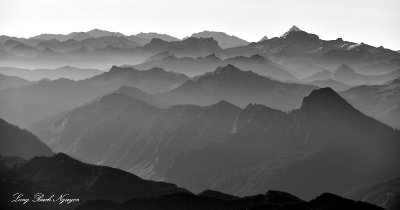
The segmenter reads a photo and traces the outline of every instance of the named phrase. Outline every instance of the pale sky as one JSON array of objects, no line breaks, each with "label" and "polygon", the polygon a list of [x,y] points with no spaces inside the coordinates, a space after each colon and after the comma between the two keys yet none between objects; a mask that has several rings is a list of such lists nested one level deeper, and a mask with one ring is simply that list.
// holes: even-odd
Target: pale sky
[{"label": "pale sky", "polygon": [[347,41],[362,42],[376,46],[382,45],[387,48],[400,50],[400,0],[241,0],[198,0],[194,1],[184,0],[68,0],[0,0],[0,34],[22,37],[28,37],[44,33],[60,33],[64,34],[76,31],[86,31],[96,28],[112,31],[116,31],[129,35],[141,32],[156,32],[169,34],[181,38],[203,30],[223,31],[229,34],[235,35],[250,41],[257,41],[265,35],[269,37],[279,36],[289,29],[292,25],[296,25],[301,29],[318,35],[323,39],[335,39],[340,37]]}]

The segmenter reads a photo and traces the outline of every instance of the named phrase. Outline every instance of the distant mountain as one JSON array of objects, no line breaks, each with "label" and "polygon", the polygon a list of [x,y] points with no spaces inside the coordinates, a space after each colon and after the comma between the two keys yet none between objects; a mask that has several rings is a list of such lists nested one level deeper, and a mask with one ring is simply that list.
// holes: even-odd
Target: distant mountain
[{"label": "distant mountain", "polygon": [[[381,47],[376,48],[363,43],[359,44],[346,41],[340,38],[333,40],[322,40],[317,35],[303,31],[294,25],[290,30],[280,37],[276,37],[249,44],[249,45],[227,49],[223,52],[223,56],[229,57],[236,56],[250,56],[255,54],[259,54],[279,63],[284,66],[288,63],[289,65],[294,62],[306,64],[310,64],[320,66],[324,69],[330,69],[342,64],[346,64],[357,69],[369,65],[380,63],[389,63],[400,58],[400,54],[392,50]],[[304,69],[297,69],[298,75],[309,74],[301,71]],[[295,70],[295,66],[289,66]],[[375,71],[380,72],[376,68]]]},{"label": "distant mountain", "polygon": [[317,86],[321,88],[328,87],[329,87],[336,91],[343,91],[351,88],[353,86],[348,85],[338,81],[331,79],[327,79],[325,80],[314,80],[308,83],[308,84]]},{"label": "distant mountain", "polygon": [[43,79],[49,79],[53,80],[63,78],[75,80],[80,80],[89,78],[103,73],[104,72],[96,69],[82,69],[70,66],[64,66],[54,69],[35,69],[33,70],[17,68],[5,67],[0,67],[0,73],[9,76],[15,76],[31,81],[35,81]]},{"label": "distant mountain", "polygon": [[293,192],[303,198],[308,199],[325,191],[339,194],[360,185],[373,183],[383,179],[388,179],[399,175],[400,169],[398,163],[400,159],[400,132],[393,129],[367,116],[356,110],[330,88],[323,88],[312,92],[309,96],[305,97],[301,108],[288,113],[283,112],[259,105],[250,105],[243,109],[235,120],[231,135],[226,137],[222,143],[209,145],[200,149],[185,153],[175,158],[175,164],[169,168],[165,180],[172,182],[196,192],[206,189],[211,189],[235,195],[246,195],[261,192],[266,189],[275,189]]},{"label": "distant mountain", "polygon": [[358,109],[364,113],[389,125],[394,128],[400,129],[400,84],[399,79],[395,79],[383,85],[367,86],[361,86],[355,87],[340,93],[341,95]]},{"label": "distant mountain", "polygon": [[385,181],[370,185],[360,187],[350,192],[346,193],[346,197],[371,203],[375,205],[380,206],[388,210],[395,210],[400,208],[400,177],[398,177],[393,179]]},{"label": "distant mountain", "polygon": [[55,39],[61,41],[66,41],[72,39],[77,41],[81,41],[85,39],[92,38],[96,38],[108,36],[113,36],[120,37],[125,36],[121,33],[117,32],[111,32],[103,30],[97,29],[93,29],[93,30],[85,32],[73,32],[69,34],[64,35],[62,34],[43,34],[32,37],[29,39],[35,39],[50,40]]},{"label": "distant mountain", "polygon": [[111,36],[115,36],[119,37],[124,36],[122,33],[116,32],[111,32],[103,30],[98,29],[94,29],[92,30],[87,32],[85,32],[89,35],[94,38],[105,37]]},{"label": "distant mountain", "polygon": [[303,81],[312,82],[310,81],[319,80],[326,80],[331,78],[333,74],[332,72],[327,70],[322,70],[324,71],[318,72],[316,73],[311,75],[308,77],[303,79]]},{"label": "distant mountain", "polygon": [[148,53],[153,55],[158,53],[167,51],[179,57],[196,57],[209,55],[214,53],[218,53],[222,51],[222,50],[218,44],[218,42],[211,38],[200,38],[190,37],[186,39],[181,41],[170,41],[170,42],[157,38],[152,39],[149,43],[145,45],[140,49],[142,53]]},{"label": "distant mountain", "polygon": [[[112,65],[131,65],[143,62],[146,58],[159,53],[168,51],[178,57],[194,57],[205,56],[214,53],[223,59],[240,56],[248,57],[258,54],[269,59],[274,62],[286,67],[289,72],[299,78],[304,78],[325,69],[331,70],[342,64],[349,65],[358,72],[364,74],[381,74],[400,69],[400,54],[384,47],[375,47],[362,43],[358,44],[353,42],[345,41],[340,38],[333,40],[322,40],[317,35],[306,32],[294,26],[282,36],[259,40],[259,42],[247,43],[239,38],[230,36],[222,32],[213,32],[207,31],[193,34],[198,37],[214,37],[207,39],[193,39],[194,37],[182,40],[168,35],[155,33],[140,33],[136,35],[125,36],[117,32],[110,32],[97,29],[86,32],[74,32],[66,35],[58,34],[43,34],[29,39],[4,36],[0,36],[0,48],[5,52],[0,52],[0,66],[10,66],[28,68],[53,68],[66,65],[77,66],[84,68],[106,68]],[[224,48],[229,47],[221,50],[220,45]],[[46,50],[48,48],[55,52]]]},{"label": "distant mountain", "polygon": [[[0,173],[2,178],[0,182],[1,190],[1,208],[12,209],[69,209],[81,204],[88,200],[95,199],[104,199],[116,202],[122,202],[132,198],[158,196],[182,192],[188,192],[184,189],[180,188],[173,184],[143,180],[132,174],[119,170],[107,167],[87,164],[74,159],[62,153],[59,153],[51,157],[36,157],[22,164],[20,164],[8,170],[1,167]],[[56,200],[59,195],[67,194],[64,198],[70,198],[79,199],[79,202],[61,205],[57,202],[30,202],[26,204],[10,202],[10,197],[5,195],[13,194],[20,191],[26,197],[32,198],[34,194],[39,192],[47,196],[54,194]],[[4,159],[0,164],[4,167]]]},{"label": "distant mountain", "polygon": [[267,58],[258,55],[254,55],[250,57],[239,56],[225,59],[226,60],[221,59],[214,54],[203,57],[191,58],[187,57],[179,58],[169,53],[165,53],[157,54],[149,58],[143,63],[134,66],[135,68],[142,69],[157,67],[163,68],[171,71],[183,73],[192,76],[197,76],[209,72],[214,71],[216,68],[230,64],[237,66],[239,68],[246,70],[251,70],[261,75],[268,76],[281,81],[294,81],[297,79],[283,67],[276,63],[271,61]]},{"label": "distant mountain", "polygon": [[368,75],[375,75],[386,74],[400,69],[400,59],[393,59],[392,61],[386,62],[376,63],[363,66],[356,69],[357,71],[357,72]]},{"label": "distant mountain", "polygon": [[392,79],[400,76],[400,70],[391,72],[386,74],[378,75],[364,75],[358,73],[347,65],[343,64],[337,70],[333,72],[327,71],[320,72],[310,76],[310,77],[304,79],[305,81],[322,80],[326,80],[330,79],[338,81],[346,84],[350,86],[364,85],[367,84],[371,85],[382,84]]},{"label": "distant mountain", "polygon": [[13,47],[8,50],[8,52],[14,55],[18,56],[29,57],[33,57],[39,54],[40,52],[41,51],[31,46],[23,44],[19,44],[19,45]]},{"label": "distant mountain", "polygon": [[25,127],[34,122],[45,118],[74,108],[90,101],[98,97],[116,90],[122,86],[133,86],[150,93],[156,93],[170,90],[187,80],[186,76],[182,74],[167,72],[160,68],[156,68],[144,71],[140,71],[132,68],[122,68],[114,66],[110,71],[85,80],[75,81],[65,79],[61,79],[50,81],[41,81],[30,86],[17,89],[9,89],[5,90],[0,93],[0,116],[10,122]]},{"label": "distant mountain", "polygon": [[191,37],[202,38],[212,38],[218,42],[219,46],[224,49],[229,48],[235,47],[242,46],[249,44],[249,42],[235,36],[229,35],[223,32],[207,31],[203,31],[201,32],[195,33],[191,35]]},{"label": "distant mountain", "polygon": [[142,32],[138,34],[135,35],[138,37],[150,40],[155,38],[160,39],[167,42],[179,41],[181,40],[177,38],[166,34],[161,34],[153,32],[150,32],[146,33]]},{"label": "distant mountain", "polygon": [[59,52],[65,52],[77,50],[81,48],[84,48],[89,50],[93,50],[100,49],[108,47],[116,47],[120,49],[126,49],[135,48],[141,45],[133,41],[122,36],[102,36],[97,38],[89,37],[87,39],[79,40],[75,40],[71,39],[66,41],[50,40],[45,40],[37,44],[35,48],[40,49],[48,48],[54,51]]},{"label": "distant mountain", "polygon": [[29,39],[36,39],[51,40],[56,39],[54,40],[65,41],[73,39],[71,40],[81,41],[88,38],[90,38],[92,37],[88,34],[84,32],[73,32],[65,35],[63,34],[43,34],[32,37]]},{"label": "distant mountain", "polygon": [[267,36],[264,36],[258,41],[261,42],[269,39],[268,38]]},{"label": "distant mountain", "polygon": [[20,128],[14,125],[12,125],[0,118],[0,156],[15,156],[20,157],[25,159],[29,159],[35,156],[50,156],[54,153],[43,143],[34,135],[28,131]]},{"label": "distant mountain", "polygon": [[288,31],[284,33],[281,37],[286,37],[287,36],[292,32],[296,32],[303,31],[301,30],[295,25],[293,25]]},{"label": "distant mountain", "polygon": [[302,98],[310,93],[316,86],[284,83],[262,76],[251,71],[243,71],[230,64],[225,66],[219,67],[213,72],[206,73],[187,81],[177,88],[159,96],[166,104],[186,104],[209,105],[217,102],[221,100],[225,100],[238,106],[244,107],[249,103],[258,103],[267,105],[282,110],[290,110],[300,106]]},{"label": "distant mountain", "polygon": [[132,41],[141,45],[142,46],[149,43],[152,40],[150,39],[149,39],[141,37],[134,35],[129,35],[131,36],[126,36],[126,38]]},{"label": "distant mountain", "polygon": [[28,81],[18,77],[14,76],[8,76],[1,74],[0,75],[0,92],[5,89],[10,88],[18,88],[30,85],[31,83]]}]

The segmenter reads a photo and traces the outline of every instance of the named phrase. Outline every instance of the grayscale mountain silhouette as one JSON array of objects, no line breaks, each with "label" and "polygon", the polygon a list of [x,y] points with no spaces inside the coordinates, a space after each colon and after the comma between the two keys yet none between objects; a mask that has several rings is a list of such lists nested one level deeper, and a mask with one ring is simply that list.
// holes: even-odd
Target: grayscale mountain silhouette
[{"label": "grayscale mountain silhouette", "polygon": [[110,4],[88,0],[75,1],[45,0],[40,2],[20,0],[2,3],[2,34],[0,38],[0,209],[15,210],[184,210],[335,210],[339,209],[372,210],[378,209],[399,210],[400,203],[400,58],[397,27],[392,26],[400,17],[393,9],[399,6],[388,0],[359,2],[349,0],[344,4],[314,0],[285,2],[276,0],[243,2],[222,0],[186,1],[123,0]]}]

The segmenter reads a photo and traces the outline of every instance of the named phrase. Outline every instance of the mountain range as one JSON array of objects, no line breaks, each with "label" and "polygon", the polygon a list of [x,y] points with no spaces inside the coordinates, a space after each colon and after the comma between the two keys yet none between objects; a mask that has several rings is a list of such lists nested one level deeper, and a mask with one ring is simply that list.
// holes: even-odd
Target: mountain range
[{"label": "mountain range", "polygon": [[[308,202],[302,200],[288,193],[270,190],[267,194],[243,197],[239,197],[210,190],[206,190],[196,195],[173,184],[144,180],[132,174],[120,170],[102,166],[97,166],[81,162],[67,155],[60,153],[48,157],[50,149],[42,150],[36,146],[43,144],[30,133],[12,126],[5,121],[1,121],[1,131],[11,131],[22,142],[31,142],[28,146],[15,141],[10,142],[2,148],[16,148],[21,153],[12,153],[1,151],[0,160],[0,174],[2,178],[0,182],[0,207],[12,210],[17,209],[74,209],[78,210],[99,209],[109,210],[122,209],[182,209],[186,208],[195,209],[262,209],[266,208],[283,209],[293,208],[300,209],[325,209],[340,208],[363,209],[382,209],[371,204],[349,200],[329,193],[325,193]],[[36,150],[38,156],[25,160],[15,155],[25,156]],[[34,194],[34,199],[40,198],[45,199],[49,198],[48,202],[33,202],[29,196]],[[10,196],[12,200],[18,202],[10,202]],[[41,192],[43,197],[36,193]]]},{"label": "mountain range", "polygon": [[190,105],[179,105],[161,109],[127,95],[113,93],[93,102],[73,110],[34,124],[30,129],[55,151],[66,153],[86,161],[116,167],[136,174],[141,177],[172,182],[195,192],[211,189],[240,196],[261,193],[268,189],[276,189],[295,193],[303,198],[309,199],[327,190],[334,193],[340,194],[353,187],[396,176],[400,170],[398,166],[399,156],[399,132],[357,111],[329,87],[312,91],[304,100],[300,108],[287,113],[259,105],[251,104],[243,109],[224,101],[205,107]]},{"label": "mountain range", "polygon": [[400,69],[389,73],[377,75],[365,75],[358,73],[347,65],[343,64],[334,72],[326,71],[328,70],[314,74],[309,77],[305,79],[305,81],[324,80],[335,80],[350,86],[367,85],[379,85],[394,79],[400,76]]},{"label": "mountain range", "polygon": [[217,41],[220,47],[224,49],[229,48],[235,47],[242,46],[249,44],[249,42],[235,36],[232,36],[227,34],[223,32],[207,31],[203,31],[201,32],[195,33],[191,35],[191,37],[202,38],[212,38]]},{"label": "mountain range", "polygon": [[44,79],[56,80],[62,78],[74,80],[81,80],[89,78],[103,73],[104,72],[96,69],[82,69],[70,66],[65,66],[54,69],[32,69],[34,70],[27,69],[8,67],[0,67],[0,74],[11,76],[15,76],[30,81],[36,81]]},{"label": "mountain range", "polygon": [[[127,36],[117,32],[110,32],[97,29],[86,32],[74,32],[67,35],[51,34],[43,34],[29,39],[5,36],[0,36],[0,65],[5,66],[31,68],[56,68],[60,66],[71,65],[83,68],[94,68],[103,69],[113,65],[133,65],[141,63],[151,56],[167,51],[179,57],[191,57],[206,56],[214,53],[219,57],[223,59],[239,56],[244,56],[248,57],[258,54],[287,68],[289,72],[299,78],[307,77],[325,69],[332,70],[343,64],[348,65],[359,73],[368,74],[383,74],[400,69],[400,54],[395,51],[382,47],[376,47],[363,43],[357,43],[346,41],[340,38],[333,40],[322,40],[317,35],[306,32],[294,26],[281,36],[250,43],[240,38],[221,32],[206,31],[195,33],[191,36],[181,40],[165,34],[149,33],[143,33]],[[159,40],[151,43],[152,39]]]},{"label": "mountain range", "polygon": [[218,67],[230,64],[234,65],[243,70],[251,70],[261,75],[268,76],[274,79],[284,81],[293,81],[298,80],[282,66],[264,57],[258,55],[254,55],[250,57],[239,56],[226,59],[225,60],[221,59],[214,54],[203,57],[192,58],[188,57],[179,58],[173,55],[173,53],[167,52],[162,52],[164,53],[157,54],[151,57],[146,61],[140,64],[132,66],[135,68],[142,69],[147,69],[157,67],[176,72],[183,73],[190,76],[196,76],[213,71]]},{"label": "mountain range", "polygon": [[10,122],[25,127],[29,126],[32,123],[45,118],[74,108],[115,90],[124,85],[135,86],[149,93],[156,93],[170,90],[188,79],[185,75],[165,71],[159,68],[155,68],[145,71],[141,71],[130,68],[126,68],[112,67],[110,71],[104,73],[85,80],[73,81],[68,79],[46,80],[42,80],[31,85],[17,89],[6,89],[0,93],[0,116]]},{"label": "mountain range", "polygon": [[[97,29],[67,34],[43,34],[29,38],[0,36],[0,209],[43,209],[82,210],[173,209],[305,209],[381,209],[397,210],[400,203],[398,197],[400,171],[400,53],[389,49],[341,39],[323,40],[317,35],[294,26],[280,36],[263,38],[255,43],[223,32],[204,30],[181,39],[165,34],[152,32],[129,35]],[[81,200],[75,203],[62,205],[54,203],[14,203],[9,200],[18,192],[31,196],[39,191],[48,195],[66,193]]]},{"label": "mountain range", "polygon": [[381,85],[367,86],[365,85],[351,88],[345,91],[340,93],[341,95],[358,109],[363,112],[370,116],[383,122],[395,128],[400,129],[400,77]]}]

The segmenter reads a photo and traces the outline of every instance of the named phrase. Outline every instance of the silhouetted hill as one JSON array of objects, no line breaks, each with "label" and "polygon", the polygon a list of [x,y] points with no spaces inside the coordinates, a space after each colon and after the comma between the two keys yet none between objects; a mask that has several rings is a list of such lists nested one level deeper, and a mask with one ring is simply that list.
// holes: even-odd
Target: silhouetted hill
[{"label": "silhouetted hill", "polygon": [[[25,163],[20,164],[8,170],[2,170],[0,173],[2,178],[0,182],[1,188],[1,201],[2,208],[11,209],[60,209],[72,208],[90,199],[105,199],[113,201],[122,202],[132,198],[164,195],[173,193],[184,192],[188,192],[184,189],[180,188],[173,184],[143,180],[136,176],[127,172],[103,166],[97,166],[84,163],[70,157],[62,153],[59,153],[51,157],[36,157]],[[26,204],[10,202],[10,196],[16,192],[19,192],[30,198],[37,192],[43,193],[46,197],[55,194],[55,198],[63,194],[68,194],[66,198],[78,198],[79,202],[61,205],[56,202],[45,202],[40,203],[30,202]]]},{"label": "silhouetted hill", "polygon": [[276,191],[269,191],[264,195],[260,195],[245,197],[234,200],[228,200],[212,198],[183,193],[171,195],[148,198],[140,198],[130,200],[121,204],[108,201],[90,201],[78,207],[77,210],[85,209],[86,210],[102,210],[143,209],[149,210],[158,209],[194,209],[198,210],[221,209],[226,209],[243,210],[248,209],[252,210],[271,209],[281,210],[288,209],[296,209],[300,210],[313,209],[329,210],[332,209],[343,209],[348,208],[360,210],[363,209],[383,209],[366,203],[353,201],[331,194],[324,194],[309,202],[303,201],[287,193]]},{"label": "silhouetted hill", "polygon": [[20,128],[14,125],[8,123],[2,119],[0,119],[0,156],[17,156],[25,159],[29,159],[35,156],[50,156],[54,153],[43,143],[34,135],[28,131]]}]

